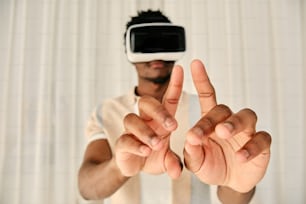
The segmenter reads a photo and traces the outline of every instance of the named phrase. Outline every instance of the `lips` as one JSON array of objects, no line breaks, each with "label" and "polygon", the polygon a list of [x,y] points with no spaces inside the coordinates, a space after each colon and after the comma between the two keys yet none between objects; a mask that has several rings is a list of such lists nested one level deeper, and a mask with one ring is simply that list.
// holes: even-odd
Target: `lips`
[{"label": "lips", "polygon": [[164,62],[159,60],[157,60],[149,62],[149,66],[152,68],[159,69],[160,68],[164,68],[165,67],[165,63]]}]

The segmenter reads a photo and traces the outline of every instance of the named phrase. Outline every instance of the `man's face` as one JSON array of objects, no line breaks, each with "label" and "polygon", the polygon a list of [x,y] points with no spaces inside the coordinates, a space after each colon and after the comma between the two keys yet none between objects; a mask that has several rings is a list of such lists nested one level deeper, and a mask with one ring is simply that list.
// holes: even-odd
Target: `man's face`
[{"label": "man's face", "polygon": [[135,65],[138,75],[138,77],[142,80],[146,80],[154,83],[161,84],[167,82],[170,78],[171,73],[174,65],[174,62],[172,61],[170,62],[158,60],[153,60],[155,61],[136,63],[133,64]]}]

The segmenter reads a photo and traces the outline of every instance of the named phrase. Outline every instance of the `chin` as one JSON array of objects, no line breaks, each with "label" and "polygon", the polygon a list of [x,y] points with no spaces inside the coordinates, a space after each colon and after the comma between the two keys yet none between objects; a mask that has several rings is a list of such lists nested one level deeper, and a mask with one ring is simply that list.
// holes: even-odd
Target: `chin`
[{"label": "chin", "polygon": [[170,79],[171,74],[169,74],[163,77],[150,78],[146,78],[147,80],[152,82],[156,84],[163,84],[167,83]]}]

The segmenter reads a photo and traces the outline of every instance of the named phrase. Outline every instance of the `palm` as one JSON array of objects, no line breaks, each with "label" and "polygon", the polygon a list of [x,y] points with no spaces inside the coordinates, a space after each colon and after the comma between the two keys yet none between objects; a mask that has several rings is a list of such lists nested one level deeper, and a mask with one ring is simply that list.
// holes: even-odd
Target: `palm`
[{"label": "palm", "polygon": [[205,160],[197,173],[199,179],[206,183],[217,185],[224,185],[232,187],[234,189],[243,191],[243,189],[249,189],[253,187],[263,176],[267,166],[269,159],[268,154],[262,154],[256,157],[250,162],[242,162],[237,160],[236,152],[251,138],[248,134],[241,133],[227,140],[223,140],[218,137],[213,132],[207,139],[204,143],[203,147],[203,151],[205,155]]},{"label": "palm", "polygon": [[152,150],[148,156],[143,156],[128,152],[117,153],[116,158],[117,156],[117,163],[120,168],[126,176],[132,176],[136,175],[140,171],[142,171],[151,174],[160,174],[165,172],[165,158],[167,154],[168,151],[169,153],[169,145],[165,145],[159,150]]},{"label": "palm", "polygon": [[152,150],[149,155],[145,156],[134,154],[136,153],[125,151],[127,152],[118,152],[116,155],[117,164],[124,174],[124,175],[128,176],[132,176],[136,175],[140,171],[142,171],[151,174],[160,174],[165,172],[165,160],[166,156],[170,154],[170,155],[173,154],[169,147],[168,141],[165,141],[170,137],[165,137],[162,142],[165,144],[158,150]]},{"label": "palm", "polygon": [[[151,154],[146,158],[145,158],[144,162],[143,171],[147,173],[154,174],[160,174],[165,172],[165,159],[168,151],[169,153],[170,149],[170,148],[168,144],[164,145],[161,150],[153,150]],[[170,140],[167,138],[165,138],[165,140]],[[164,141],[167,143],[169,142]]]}]

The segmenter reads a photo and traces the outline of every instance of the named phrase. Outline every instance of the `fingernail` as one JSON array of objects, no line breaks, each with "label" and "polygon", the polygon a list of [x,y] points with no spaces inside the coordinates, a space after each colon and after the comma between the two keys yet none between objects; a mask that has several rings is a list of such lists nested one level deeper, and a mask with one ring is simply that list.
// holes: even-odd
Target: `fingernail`
[{"label": "fingernail", "polygon": [[245,158],[248,159],[250,155],[249,151],[245,150],[247,149],[244,149],[240,150],[240,151]]},{"label": "fingernail", "polygon": [[234,129],[234,127],[232,123],[228,122],[224,122],[223,124],[227,129],[230,133],[232,133]]},{"label": "fingernail", "polygon": [[165,128],[168,128],[174,125],[175,123],[174,119],[173,119],[169,117],[165,119],[167,120],[164,121],[164,124]]},{"label": "fingernail", "polygon": [[151,145],[153,146],[157,145],[160,141],[161,140],[157,137],[153,137],[151,140]]}]

